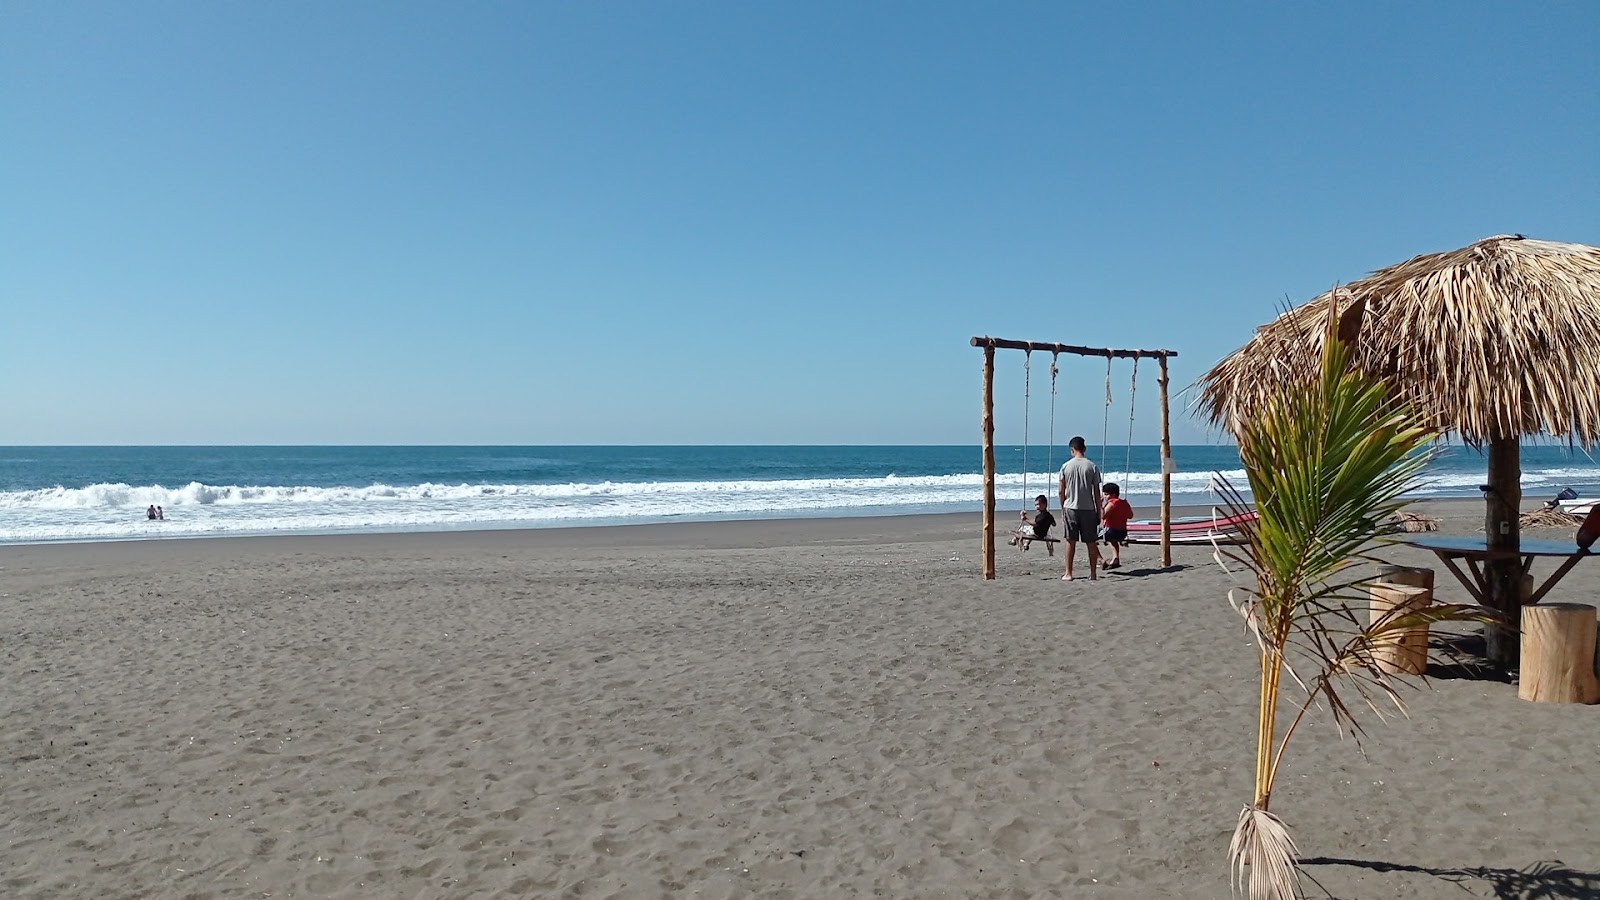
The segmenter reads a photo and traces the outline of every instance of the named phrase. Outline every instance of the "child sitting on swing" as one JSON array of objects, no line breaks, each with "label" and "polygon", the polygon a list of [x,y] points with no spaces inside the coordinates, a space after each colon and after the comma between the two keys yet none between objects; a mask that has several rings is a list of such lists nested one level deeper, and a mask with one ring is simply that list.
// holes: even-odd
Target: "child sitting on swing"
[{"label": "child sitting on swing", "polygon": [[[1021,549],[1026,550],[1034,539],[1047,538],[1050,530],[1057,523],[1048,508],[1048,499],[1043,493],[1035,498],[1035,514],[1030,525],[1027,511],[1020,512],[1020,516],[1025,524],[1020,525],[1009,542],[1010,545],[1021,545]],[[1050,556],[1054,554],[1054,542],[1045,541]]]},{"label": "child sitting on swing", "polygon": [[1107,482],[1102,487],[1104,499],[1101,517],[1104,525],[1101,537],[1111,546],[1112,558],[1101,565],[1107,570],[1121,567],[1121,549],[1128,536],[1127,524],[1132,514],[1131,504],[1120,498],[1120,486],[1113,482]]}]

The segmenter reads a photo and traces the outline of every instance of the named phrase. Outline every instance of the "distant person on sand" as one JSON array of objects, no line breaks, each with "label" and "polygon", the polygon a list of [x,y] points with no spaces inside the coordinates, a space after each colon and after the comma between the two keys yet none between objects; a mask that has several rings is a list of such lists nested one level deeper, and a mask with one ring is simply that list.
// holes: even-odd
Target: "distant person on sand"
[{"label": "distant person on sand", "polygon": [[1061,579],[1069,581],[1074,580],[1074,565],[1076,545],[1080,540],[1086,543],[1090,581],[1098,580],[1097,570],[1099,561],[1098,540],[1101,477],[1097,465],[1086,457],[1086,442],[1082,436],[1074,436],[1068,444],[1072,456],[1062,467],[1059,474],[1058,493],[1062,508],[1065,533],[1065,572]]},{"label": "distant person on sand", "polygon": [[[1048,508],[1048,497],[1042,493],[1035,498],[1035,514],[1030,525],[1027,511],[1020,513],[1024,524],[1019,527],[1009,542],[1012,546],[1021,543],[1021,549],[1026,550],[1034,539],[1047,538],[1050,530],[1056,523]],[[1046,541],[1047,551],[1053,556],[1054,546],[1052,542]]]},{"label": "distant person on sand", "polygon": [[147,520],[155,520],[159,517],[155,506],[152,504],[147,509]]},{"label": "distant person on sand", "polygon": [[159,520],[164,520],[164,509],[160,506],[156,506],[156,518]]},{"label": "distant person on sand", "polygon": [[1112,559],[1104,563],[1103,569],[1115,569],[1121,566],[1121,548],[1128,535],[1127,525],[1132,513],[1131,505],[1120,497],[1120,486],[1112,481],[1103,485],[1104,503],[1102,511],[1102,518],[1105,524],[1103,536],[1112,549]]}]

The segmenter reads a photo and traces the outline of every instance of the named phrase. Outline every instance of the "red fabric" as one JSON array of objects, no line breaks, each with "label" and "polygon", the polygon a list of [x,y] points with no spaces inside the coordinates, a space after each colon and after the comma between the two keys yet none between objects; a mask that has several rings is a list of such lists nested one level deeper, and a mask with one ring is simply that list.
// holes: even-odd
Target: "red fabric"
[{"label": "red fabric", "polygon": [[1600,503],[1597,503],[1590,511],[1581,526],[1577,534],[1577,545],[1582,548],[1590,548],[1600,536]]},{"label": "red fabric", "polygon": [[1102,516],[1106,528],[1115,528],[1119,529],[1126,528],[1128,522],[1132,515],[1131,505],[1125,500],[1120,497],[1107,501]]},{"label": "red fabric", "polygon": [[[1204,517],[1193,517],[1177,520],[1172,523],[1173,534],[1188,533],[1204,533],[1235,530],[1239,524],[1257,519],[1256,513],[1250,512],[1243,514],[1216,518]],[[1128,524],[1130,533],[1145,534],[1159,534],[1161,527],[1159,520],[1142,520]]]}]

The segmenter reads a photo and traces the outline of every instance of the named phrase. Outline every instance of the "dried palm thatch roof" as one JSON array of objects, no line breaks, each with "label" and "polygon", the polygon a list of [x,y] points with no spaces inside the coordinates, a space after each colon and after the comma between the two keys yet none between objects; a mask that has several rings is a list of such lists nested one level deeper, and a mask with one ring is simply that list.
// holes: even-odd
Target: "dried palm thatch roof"
[{"label": "dried palm thatch roof", "polygon": [[1600,440],[1600,247],[1501,235],[1452,251],[1419,256],[1338,288],[1279,316],[1200,379],[1199,406],[1205,415],[1229,428],[1257,407],[1279,384],[1306,376],[1318,361],[1328,302],[1336,298],[1342,309],[1361,300],[1366,304],[1355,364],[1397,387],[1417,412],[1442,433],[1455,432],[1469,444],[1544,432],[1588,447]]}]

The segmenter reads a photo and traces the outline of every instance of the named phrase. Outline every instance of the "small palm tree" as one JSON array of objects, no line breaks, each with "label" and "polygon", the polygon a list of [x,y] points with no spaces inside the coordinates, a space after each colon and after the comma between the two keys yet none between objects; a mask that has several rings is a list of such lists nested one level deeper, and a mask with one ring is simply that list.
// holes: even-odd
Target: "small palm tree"
[{"label": "small palm tree", "polygon": [[[1350,367],[1351,349],[1365,311],[1357,304],[1340,317],[1336,303],[1331,303],[1320,368],[1312,383],[1284,383],[1256,417],[1240,423],[1236,436],[1257,515],[1239,548],[1216,548],[1219,564],[1240,563],[1255,583],[1228,598],[1258,640],[1261,673],[1254,797],[1241,813],[1229,851],[1234,880],[1254,900],[1279,900],[1299,894],[1297,850],[1286,823],[1269,811],[1273,787],[1288,744],[1308,710],[1319,702],[1327,706],[1340,729],[1360,737],[1361,729],[1345,696],[1352,694],[1381,717],[1386,706],[1405,711],[1395,683],[1373,660],[1374,644],[1427,622],[1481,618],[1486,611],[1470,606],[1436,605],[1420,611],[1400,610],[1369,625],[1350,605],[1365,600],[1366,580],[1352,571],[1393,533],[1386,521],[1404,506],[1403,496],[1425,466],[1435,433],[1421,426],[1384,385]],[[1287,674],[1307,695],[1279,733],[1280,690]],[[1248,504],[1225,480],[1221,486],[1226,502],[1242,513]]]}]

